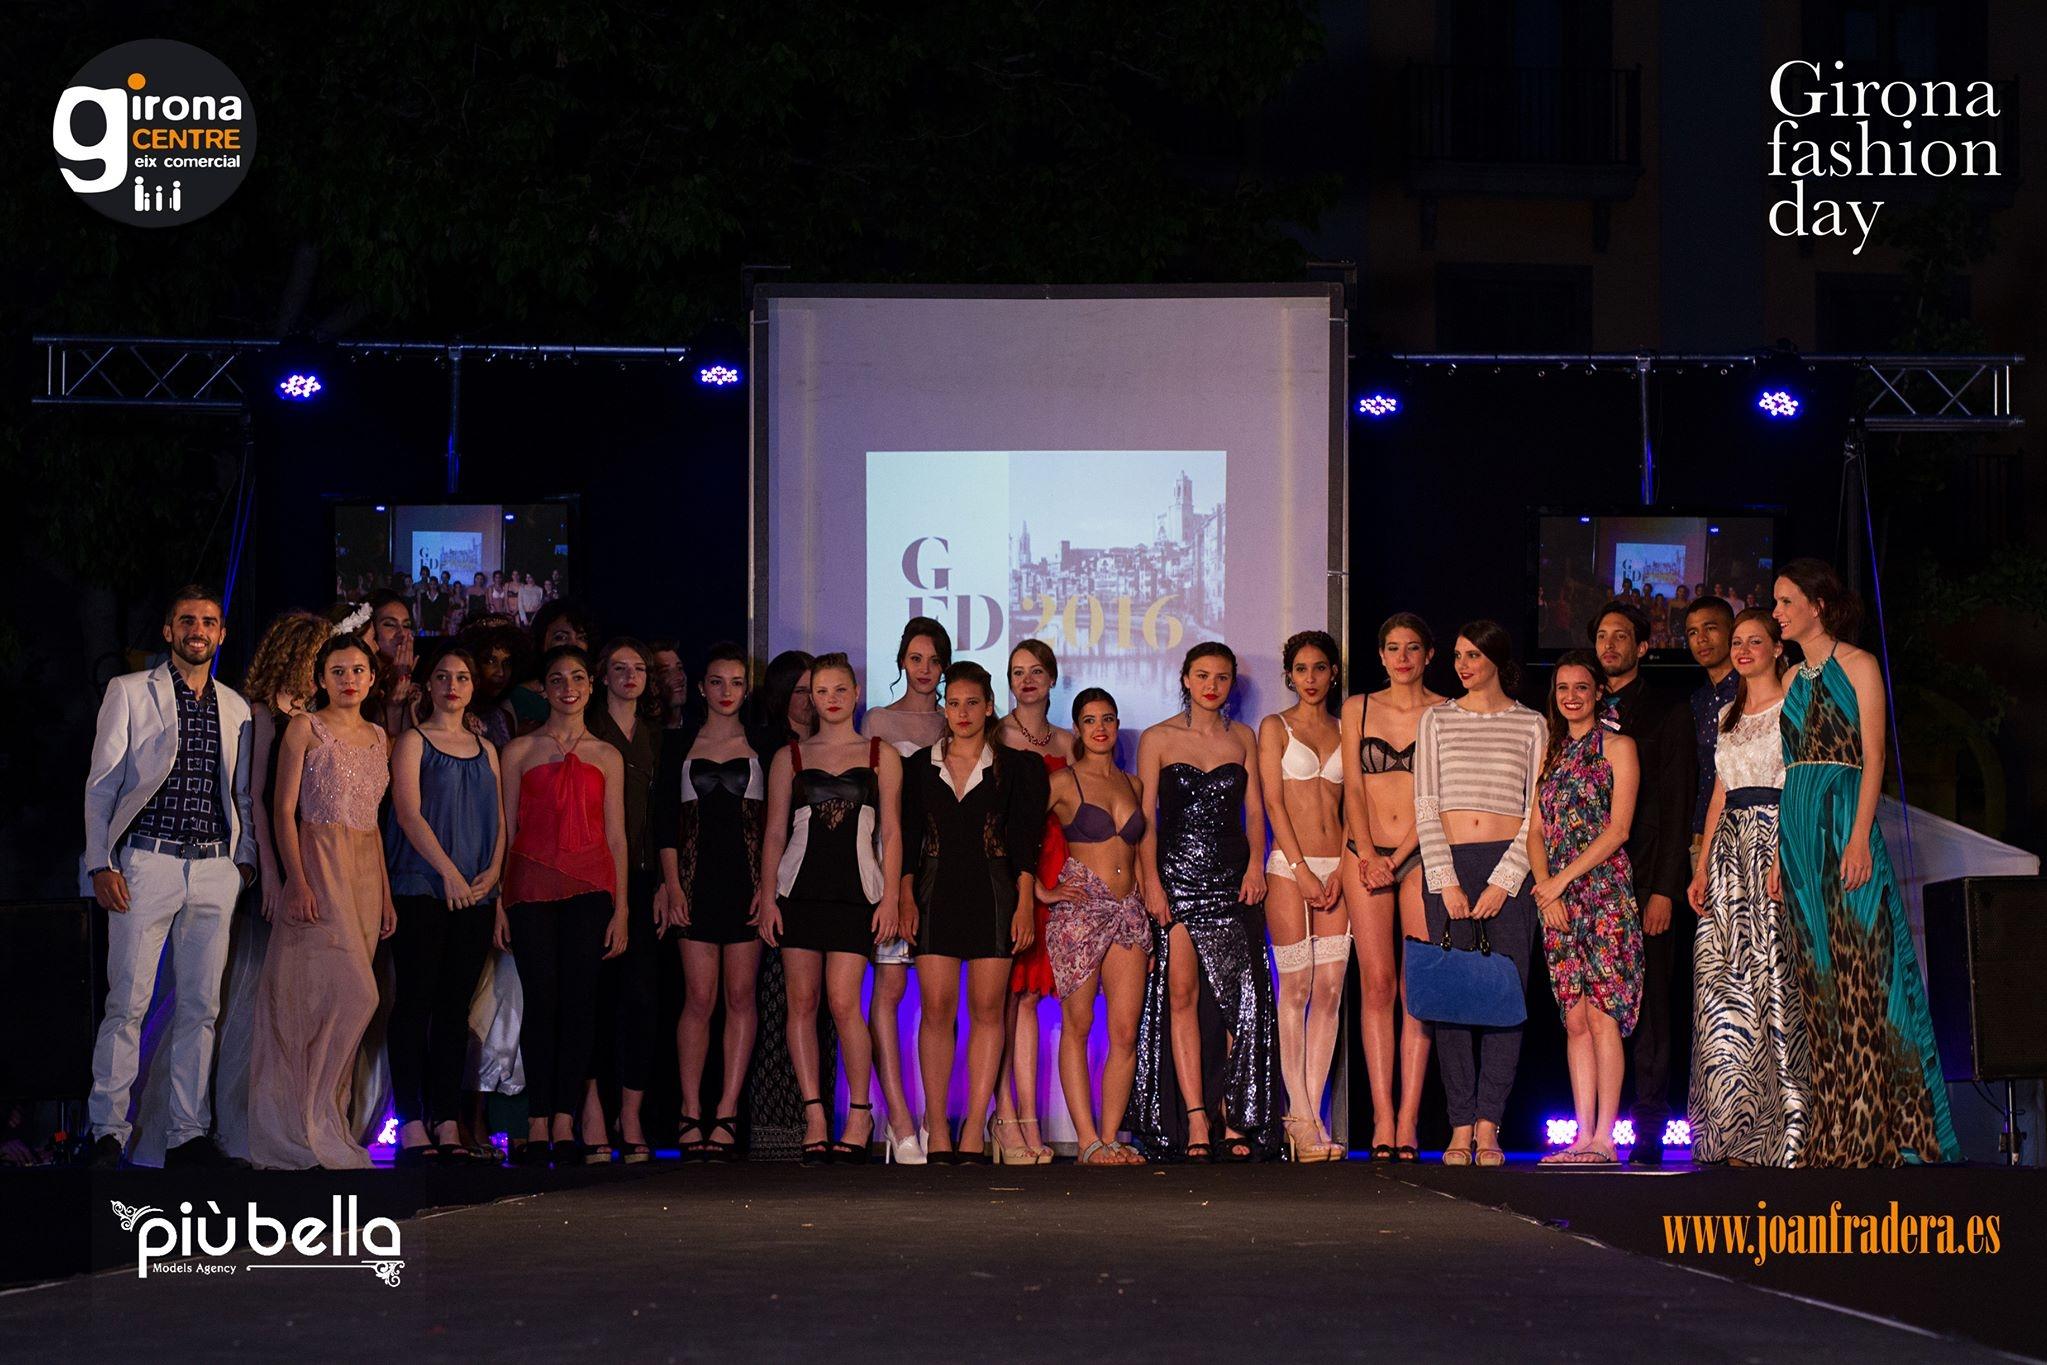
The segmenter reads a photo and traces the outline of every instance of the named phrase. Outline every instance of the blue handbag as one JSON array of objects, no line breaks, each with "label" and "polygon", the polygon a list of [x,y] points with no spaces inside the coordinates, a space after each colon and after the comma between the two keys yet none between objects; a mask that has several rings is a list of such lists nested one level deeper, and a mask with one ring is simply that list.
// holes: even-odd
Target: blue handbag
[{"label": "blue handbag", "polygon": [[1483,920],[1476,922],[1476,948],[1453,948],[1448,921],[1438,944],[1410,936],[1406,937],[1403,969],[1406,1009],[1416,1018],[1430,1023],[1497,1028],[1520,1026],[1526,1019],[1525,988],[1513,963],[1503,955],[1492,953]]}]

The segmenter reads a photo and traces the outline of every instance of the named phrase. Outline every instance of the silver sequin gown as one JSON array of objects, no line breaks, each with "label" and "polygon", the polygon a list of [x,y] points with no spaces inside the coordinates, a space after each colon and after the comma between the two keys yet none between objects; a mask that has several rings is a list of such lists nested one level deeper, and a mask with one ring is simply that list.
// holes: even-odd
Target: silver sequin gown
[{"label": "silver sequin gown", "polygon": [[[1212,1140],[1220,1156],[1225,1123],[1246,1134],[1262,1153],[1277,1150],[1279,1136],[1275,1003],[1261,912],[1240,902],[1238,893],[1251,856],[1244,827],[1245,768],[1233,762],[1206,772],[1178,762],[1160,770],[1158,856],[1159,876],[1176,925],[1188,930],[1201,972],[1200,1012],[1204,1102],[1210,1114]],[[1172,936],[1166,929],[1154,928],[1154,966],[1149,975],[1138,1035],[1136,1087],[1129,1127],[1140,1146],[1153,1157],[1179,1153],[1184,1147],[1187,1127],[1173,1062],[1168,987]]]}]

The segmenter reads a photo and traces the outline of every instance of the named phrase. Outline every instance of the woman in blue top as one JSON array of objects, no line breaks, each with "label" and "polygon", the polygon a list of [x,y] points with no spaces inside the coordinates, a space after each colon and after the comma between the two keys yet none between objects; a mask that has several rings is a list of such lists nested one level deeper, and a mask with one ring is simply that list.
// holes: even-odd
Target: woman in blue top
[{"label": "woman in blue top", "polygon": [[467,726],[467,711],[474,692],[474,663],[466,650],[452,646],[436,659],[419,710],[419,725],[401,734],[392,751],[392,819],[386,829],[386,854],[398,927],[392,939],[396,994],[387,1038],[395,1106],[402,1122],[398,1165],[463,1157],[457,1123],[468,1034],[469,1006],[489,952],[505,844],[496,750]]}]

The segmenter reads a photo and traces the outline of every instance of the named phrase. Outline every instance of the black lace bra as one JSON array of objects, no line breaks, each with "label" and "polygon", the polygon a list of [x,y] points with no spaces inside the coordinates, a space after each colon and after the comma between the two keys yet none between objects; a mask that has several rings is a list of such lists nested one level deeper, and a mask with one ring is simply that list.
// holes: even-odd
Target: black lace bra
[{"label": "black lace bra", "polygon": [[[1376,736],[1365,735],[1360,742],[1360,770],[1367,775],[1395,772],[1412,772],[1416,743],[1412,742],[1398,750],[1386,740]],[[1365,704],[1367,715],[1370,703],[1368,698]]]}]

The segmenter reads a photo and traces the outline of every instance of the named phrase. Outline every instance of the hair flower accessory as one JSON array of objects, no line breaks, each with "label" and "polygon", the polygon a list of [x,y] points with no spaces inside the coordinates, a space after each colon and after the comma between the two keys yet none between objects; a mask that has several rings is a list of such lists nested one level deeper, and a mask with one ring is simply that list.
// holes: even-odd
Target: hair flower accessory
[{"label": "hair flower accessory", "polygon": [[371,617],[370,605],[366,602],[359,605],[348,615],[335,624],[331,635],[339,636],[359,631],[368,623]]}]

